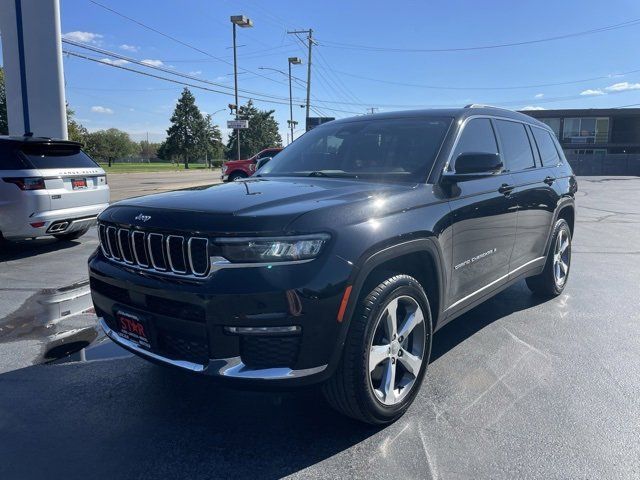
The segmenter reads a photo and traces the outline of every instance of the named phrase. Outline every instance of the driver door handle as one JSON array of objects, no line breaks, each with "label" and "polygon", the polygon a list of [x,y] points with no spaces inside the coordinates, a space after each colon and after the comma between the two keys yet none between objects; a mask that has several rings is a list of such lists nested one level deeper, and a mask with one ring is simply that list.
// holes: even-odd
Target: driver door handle
[{"label": "driver door handle", "polygon": [[548,176],[542,181],[546,184],[550,186],[554,183],[556,179],[555,177]]},{"label": "driver door handle", "polygon": [[506,196],[507,196],[514,190],[515,186],[504,183],[498,188],[498,192],[503,194]]}]

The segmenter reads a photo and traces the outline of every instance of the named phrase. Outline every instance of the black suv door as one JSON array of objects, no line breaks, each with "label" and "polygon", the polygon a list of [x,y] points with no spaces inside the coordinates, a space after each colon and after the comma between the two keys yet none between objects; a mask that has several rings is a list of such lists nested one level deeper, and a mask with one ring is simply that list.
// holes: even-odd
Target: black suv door
[{"label": "black suv door", "polygon": [[551,185],[552,170],[540,167],[537,149],[528,126],[519,122],[499,119],[495,121],[505,167],[512,175],[515,185],[512,195],[518,207],[516,238],[510,264],[510,272],[518,274],[543,262],[544,249],[558,197]]},{"label": "black suv door", "polygon": [[[453,313],[507,281],[509,264],[516,234],[516,204],[510,193],[513,181],[509,173],[499,173],[491,176],[455,183],[452,189],[450,203],[453,225],[453,261],[450,283],[450,293],[448,313]],[[466,123],[451,158],[449,169],[455,172],[455,160],[460,154],[468,152],[485,153],[498,153],[499,151],[491,120],[487,118],[473,118]]]}]

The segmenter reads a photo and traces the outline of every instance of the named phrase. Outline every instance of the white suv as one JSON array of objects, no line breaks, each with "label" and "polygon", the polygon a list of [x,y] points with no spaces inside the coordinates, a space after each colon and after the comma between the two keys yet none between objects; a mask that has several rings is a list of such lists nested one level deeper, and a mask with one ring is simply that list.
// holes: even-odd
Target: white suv
[{"label": "white suv", "polygon": [[86,233],[95,222],[97,215],[109,204],[109,188],[104,170],[81,150],[81,145],[74,142],[32,137],[14,137],[0,136],[0,238],[11,240],[49,235],[65,240],[75,239]]}]

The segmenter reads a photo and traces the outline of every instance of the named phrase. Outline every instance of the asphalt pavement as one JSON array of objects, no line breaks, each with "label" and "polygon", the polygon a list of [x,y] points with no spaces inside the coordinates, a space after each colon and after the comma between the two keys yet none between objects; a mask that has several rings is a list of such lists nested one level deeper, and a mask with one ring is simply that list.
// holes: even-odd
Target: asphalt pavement
[{"label": "asphalt pavement", "polygon": [[[388,428],[367,427],[338,415],[325,404],[317,390],[274,393],[228,390],[205,378],[164,369],[124,353],[116,347],[102,341],[65,361],[0,373],[0,479],[63,478],[282,478],[492,478],[593,478],[640,479],[640,315],[638,289],[640,278],[640,178],[608,178],[580,177],[571,274],[563,295],[545,302],[531,295],[522,281],[442,328],[435,336],[432,359],[420,393],[406,415]],[[35,282],[82,282],[86,255],[97,245],[94,233],[70,245],[43,242],[0,265],[1,307],[12,302],[11,296]],[[0,362],[21,352],[5,353],[7,344],[0,342]],[[28,320],[23,315],[21,329],[28,330]]]}]

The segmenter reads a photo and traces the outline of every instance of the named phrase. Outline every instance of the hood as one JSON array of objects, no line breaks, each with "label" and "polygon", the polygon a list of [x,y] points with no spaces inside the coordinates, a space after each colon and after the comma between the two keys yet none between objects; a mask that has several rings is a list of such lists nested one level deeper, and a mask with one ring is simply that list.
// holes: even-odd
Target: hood
[{"label": "hood", "polygon": [[365,203],[373,197],[387,197],[413,190],[412,186],[393,184],[383,184],[344,179],[325,179],[315,178],[261,178],[165,193],[123,200],[111,206],[101,214],[100,220],[149,228],[184,230],[221,234],[246,233],[250,232],[264,234],[285,232],[290,224],[301,215],[318,210],[335,209],[347,205],[351,208],[356,204]]}]

